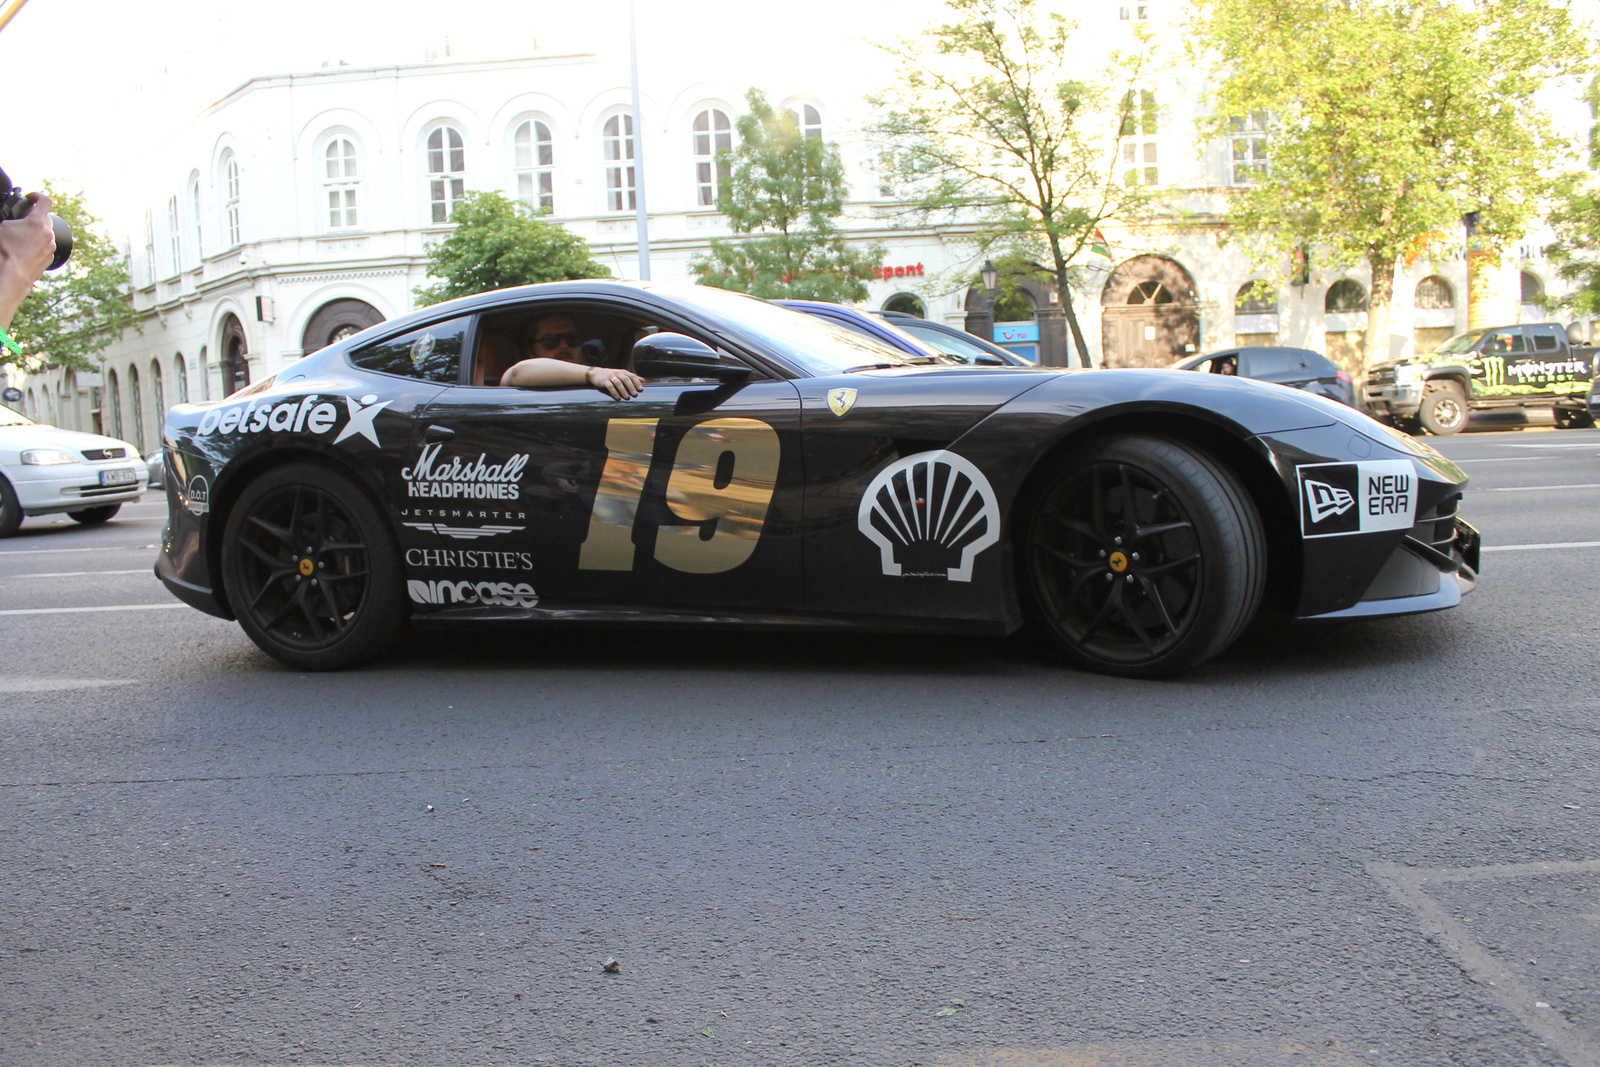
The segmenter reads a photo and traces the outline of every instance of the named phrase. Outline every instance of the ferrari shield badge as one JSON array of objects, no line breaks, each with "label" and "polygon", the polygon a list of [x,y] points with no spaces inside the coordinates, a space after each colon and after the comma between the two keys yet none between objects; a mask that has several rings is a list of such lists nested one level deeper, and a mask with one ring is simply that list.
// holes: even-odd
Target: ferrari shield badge
[{"label": "ferrari shield badge", "polygon": [[827,400],[829,408],[836,417],[843,417],[852,407],[857,397],[857,390],[852,388],[841,388],[828,391]]}]

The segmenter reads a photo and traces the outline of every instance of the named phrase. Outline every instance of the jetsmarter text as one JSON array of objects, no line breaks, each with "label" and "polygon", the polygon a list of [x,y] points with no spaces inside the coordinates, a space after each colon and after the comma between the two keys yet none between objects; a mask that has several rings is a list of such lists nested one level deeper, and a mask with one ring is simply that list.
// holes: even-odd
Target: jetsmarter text
[{"label": "jetsmarter text", "polygon": [[460,456],[452,456],[448,465],[438,461],[442,445],[435,443],[424,447],[415,465],[401,470],[409,497],[437,497],[516,500],[520,497],[519,482],[530,457],[526,454],[517,454],[498,464],[487,463],[486,453],[464,463]]}]

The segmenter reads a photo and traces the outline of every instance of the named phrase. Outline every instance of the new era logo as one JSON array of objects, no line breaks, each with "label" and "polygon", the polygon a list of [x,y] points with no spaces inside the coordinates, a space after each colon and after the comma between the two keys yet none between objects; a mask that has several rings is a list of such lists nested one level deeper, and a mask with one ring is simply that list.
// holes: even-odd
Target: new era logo
[{"label": "new era logo", "polygon": [[1351,492],[1322,482],[1306,479],[1304,485],[1312,522],[1319,523],[1332,516],[1341,515],[1355,507],[1355,499]]}]

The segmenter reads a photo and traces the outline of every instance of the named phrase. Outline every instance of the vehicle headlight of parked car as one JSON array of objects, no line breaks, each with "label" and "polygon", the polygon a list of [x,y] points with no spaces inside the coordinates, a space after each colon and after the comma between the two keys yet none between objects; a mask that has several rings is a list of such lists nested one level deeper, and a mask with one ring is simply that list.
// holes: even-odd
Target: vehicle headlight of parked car
[{"label": "vehicle headlight of parked car", "polygon": [[76,457],[66,452],[52,449],[36,449],[22,452],[20,458],[21,463],[29,465],[56,465],[73,463],[78,461]]}]

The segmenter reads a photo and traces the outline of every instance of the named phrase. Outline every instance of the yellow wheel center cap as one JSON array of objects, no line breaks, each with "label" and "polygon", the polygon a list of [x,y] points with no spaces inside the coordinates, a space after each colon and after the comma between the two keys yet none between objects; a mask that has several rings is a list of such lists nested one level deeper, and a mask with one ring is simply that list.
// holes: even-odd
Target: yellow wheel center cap
[{"label": "yellow wheel center cap", "polygon": [[1108,563],[1112,570],[1118,573],[1126,571],[1128,567],[1128,558],[1122,551],[1115,551],[1109,556]]},{"label": "yellow wheel center cap", "polygon": [[310,576],[314,570],[314,564],[312,560],[308,558],[302,558],[299,562],[298,567],[300,574],[304,576]]}]

